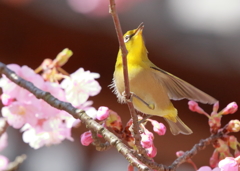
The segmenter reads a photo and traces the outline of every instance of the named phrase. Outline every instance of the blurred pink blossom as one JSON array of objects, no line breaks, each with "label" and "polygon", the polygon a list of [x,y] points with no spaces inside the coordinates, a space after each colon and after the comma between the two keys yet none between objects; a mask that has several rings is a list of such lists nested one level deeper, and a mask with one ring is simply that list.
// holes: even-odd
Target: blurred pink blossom
[{"label": "blurred pink blossom", "polygon": [[7,158],[4,156],[0,155],[0,171],[6,171],[9,161],[8,158]]},{"label": "blurred pink blossom", "polygon": [[197,171],[220,171],[220,169],[218,168],[211,169],[209,166],[204,166],[200,167]]},{"label": "blurred pink blossom", "polygon": [[[83,14],[95,16],[104,16],[109,15],[109,0],[69,0],[67,1],[71,8],[75,11]],[[141,0],[133,0],[129,1],[125,0],[115,0],[115,1],[117,8],[118,11],[122,11],[127,10],[132,6],[137,3],[143,1]]]},{"label": "blurred pink blossom", "polygon": [[9,125],[10,125],[16,129],[17,129],[21,128],[24,124],[28,123],[32,125],[34,125],[37,123],[37,119],[35,115],[37,113],[38,109],[37,107],[32,104],[27,104],[16,101],[15,103],[14,101],[11,105],[3,107],[2,110],[2,116],[6,118]]},{"label": "blurred pink blossom", "polygon": [[101,90],[101,86],[99,84],[95,79],[99,78],[101,76],[97,73],[92,73],[89,71],[84,71],[84,69],[82,67],[75,72],[70,75],[70,77],[65,78],[61,83],[61,87],[65,90],[66,96],[66,100],[71,103],[74,107],[78,107],[85,102],[86,102],[89,97],[89,96],[93,96],[97,95],[100,91]]},{"label": "blurred pink blossom", "polygon": [[218,165],[218,166],[221,170],[222,171],[238,171],[239,169],[239,165],[237,161],[232,157],[226,157],[226,158],[220,161]]}]

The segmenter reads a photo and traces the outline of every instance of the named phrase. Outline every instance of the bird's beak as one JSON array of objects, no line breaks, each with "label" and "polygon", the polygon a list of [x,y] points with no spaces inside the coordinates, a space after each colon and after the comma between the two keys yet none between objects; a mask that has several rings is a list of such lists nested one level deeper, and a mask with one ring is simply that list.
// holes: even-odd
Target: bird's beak
[{"label": "bird's beak", "polygon": [[135,31],[134,35],[139,35],[137,34],[142,33],[144,26],[143,21],[137,28],[136,30],[135,28]]}]

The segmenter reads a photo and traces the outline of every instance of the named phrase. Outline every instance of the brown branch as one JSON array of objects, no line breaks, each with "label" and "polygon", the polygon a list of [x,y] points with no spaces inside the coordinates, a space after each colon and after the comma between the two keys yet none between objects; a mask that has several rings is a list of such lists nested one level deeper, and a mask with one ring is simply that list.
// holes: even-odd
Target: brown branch
[{"label": "brown branch", "polygon": [[92,144],[95,146],[97,151],[103,151],[107,150],[112,147],[109,143],[109,142],[102,143],[100,140],[100,138],[98,137],[96,132],[92,131],[91,132],[92,136],[93,140],[94,140]]},{"label": "brown branch", "polygon": [[0,138],[4,132],[6,132],[8,126],[9,126],[5,118],[4,122],[4,126],[0,128]]},{"label": "brown branch", "polygon": [[50,105],[58,109],[63,110],[67,112],[73,116],[73,117],[81,120],[83,124],[87,125],[88,129],[92,130],[102,135],[104,139],[110,143],[110,145],[115,146],[120,153],[134,166],[138,168],[140,170],[146,171],[150,171],[152,169],[149,169],[146,165],[142,163],[132,154],[131,149],[128,148],[119,138],[102,126],[95,121],[85,113],[85,111],[77,109],[78,108],[73,107],[70,103],[61,101],[54,97],[48,92],[45,92],[41,90],[36,87],[30,82],[25,80],[20,77],[14,72],[6,67],[6,65],[0,62],[0,73],[4,74],[5,76],[13,82],[22,87],[26,89],[33,94],[39,99],[42,99]]},{"label": "brown branch", "polygon": [[123,72],[124,78],[125,91],[127,102],[128,107],[132,118],[133,120],[133,129],[135,141],[135,145],[136,145],[139,151],[139,153],[147,157],[145,149],[141,147],[141,137],[139,133],[139,129],[138,118],[134,108],[133,104],[131,100],[131,96],[130,89],[128,73],[127,55],[128,53],[123,39],[123,35],[119,19],[117,12],[115,7],[116,5],[114,0],[110,0],[109,11],[111,13],[116,31],[117,36],[122,55]]},{"label": "brown branch", "polygon": [[15,161],[12,162],[8,164],[7,169],[6,167],[6,171],[14,171],[18,170],[18,169],[20,165],[27,157],[24,153],[23,155],[16,157]]}]

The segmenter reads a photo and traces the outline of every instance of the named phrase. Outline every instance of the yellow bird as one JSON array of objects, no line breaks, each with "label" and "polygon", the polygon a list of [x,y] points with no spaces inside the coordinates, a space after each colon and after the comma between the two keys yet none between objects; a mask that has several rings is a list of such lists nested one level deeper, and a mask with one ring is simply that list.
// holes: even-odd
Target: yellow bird
[{"label": "yellow bird", "polygon": [[[207,94],[181,79],[159,68],[149,60],[148,56],[148,52],[145,46],[142,34],[144,26],[142,22],[137,29],[131,30],[124,34],[124,41],[128,52],[127,56],[128,72],[130,88],[130,92],[132,93],[132,101],[135,109],[140,112],[145,114],[152,115],[160,116],[164,118],[167,122],[173,135],[176,135],[180,133],[188,135],[192,133],[192,130],[186,125],[183,122],[178,116],[177,108],[176,110],[170,100],[170,99],[177,100],[184,99],[192,100],[203,103],[214,104],[217,100]],[[124,79],[123,74],[122,53],[120,48],[118,54],[113,77],[113,82],[111,86],[120,103],[126,103],[125,94]]]}]

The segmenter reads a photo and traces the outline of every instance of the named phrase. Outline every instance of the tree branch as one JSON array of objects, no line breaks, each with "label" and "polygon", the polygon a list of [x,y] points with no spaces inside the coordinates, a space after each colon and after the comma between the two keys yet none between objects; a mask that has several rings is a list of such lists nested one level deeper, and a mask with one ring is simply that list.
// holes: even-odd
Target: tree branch
[{"label": "tree branch", "polygon": [[131,149],[128,148],[119,138],[102,126],[95,121],[85,113],[85,111],[76,108],[71,105],[70,103],[61,101],[54,97],[48,92],[43,91],[34,86],[31,82],[25,80],[20,77],[14,72],[6,67],[6,65],[0,62],[0,73],[4,74],[6,77],[16,84],[34,94],[38,99],[42,99],[50,105],[58,109],[63,110],[67,112],[73,116],[74,118],[79,119],[83,122],[82,123],[86,125],[88,129],[92,130],[102,135],[104,139],[110,143],[110,145],[115,146],[117,149],[132,165],[136,167],[140,170],[146,171],[150,171],[150,170],[146,165],[142,163],[132,154]]},{"label": "tree branch", "polygon": [[125,45],[123,38],[123,35],[119,19],[117,12],[115,7],[116,5],[114,0],[110,0],[109,11],[111,13],[116,31],[120,48],[122,53],[122,54],[123,74],[124,78],[125,91],[127,103],[131,116],[133,120],[133,129],[135,141],[135,145],[136,145],[139,151],[139,153],[147,157],[145,149],[141,147],[141,137],[139,133],[139,129],[138,118],[136,113],[132,102],[131,99],[130,87],[129,82],[128,71],[127,56],[128,52]]}]

